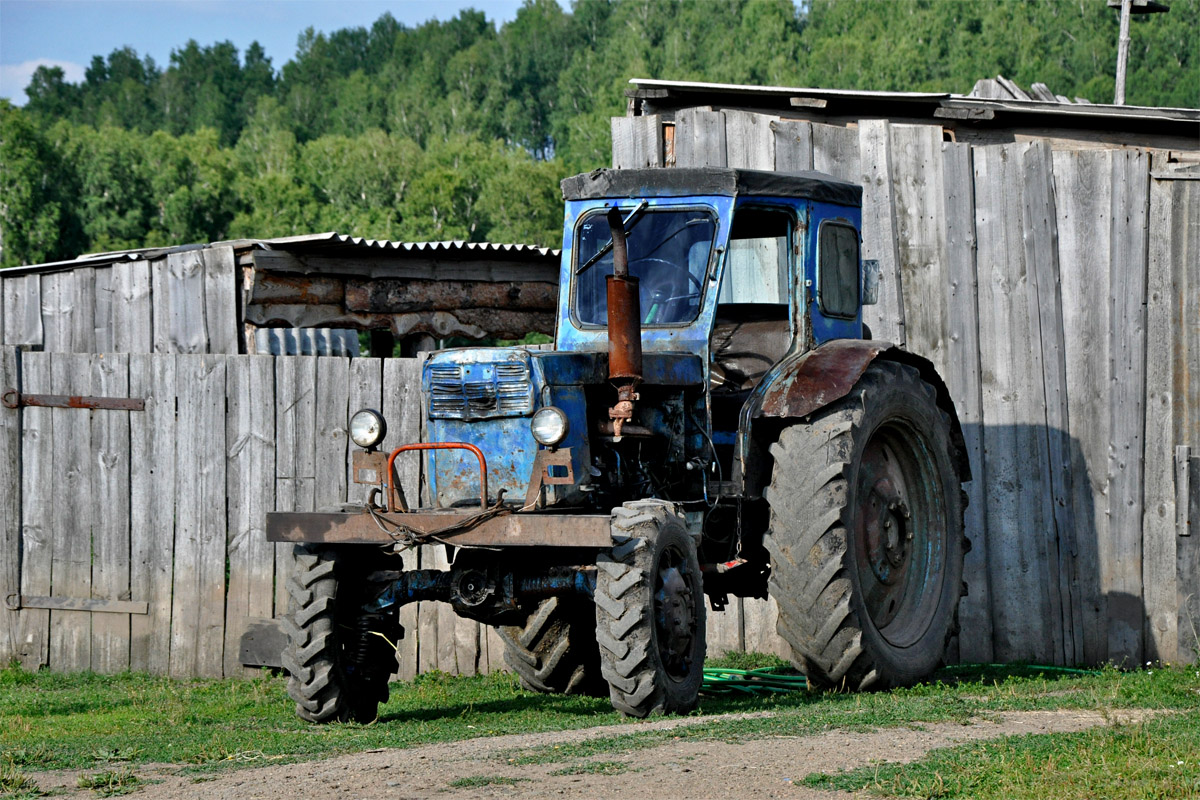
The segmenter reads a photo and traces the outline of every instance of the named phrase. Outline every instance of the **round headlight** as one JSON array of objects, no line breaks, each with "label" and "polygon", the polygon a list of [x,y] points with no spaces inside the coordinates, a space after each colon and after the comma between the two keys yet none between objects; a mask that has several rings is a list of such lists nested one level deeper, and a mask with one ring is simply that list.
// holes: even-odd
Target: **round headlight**
[{"label": "round headlight", "polygon": [[386,435],[386,423],[382,415],[372,409],[365,409],[357,412],[351,417],[349,425],[349,433],[352,440],[358,446],[369,449],[380,443]]},{"label": "round headlight", "polygon": [[551,405],[540,409],[534,414],[531,420],[531,430],[534,437],[540,444],[547,446],[556,445],[564,439],[568,431],[568,420],[566,414],[561,410]]}]

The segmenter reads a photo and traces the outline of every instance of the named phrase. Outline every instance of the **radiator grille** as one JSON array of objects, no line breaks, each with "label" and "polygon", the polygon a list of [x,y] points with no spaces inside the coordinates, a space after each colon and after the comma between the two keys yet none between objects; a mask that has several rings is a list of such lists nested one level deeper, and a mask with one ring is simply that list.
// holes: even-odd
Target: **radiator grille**
[{"label": "radiator grille", "polygon": [[430,365],[430,382],[429,417],[436,419],[473,419],[527,415],[533,412],[534,393],[528,363],[507,361],[499,363],[444,364]]}]

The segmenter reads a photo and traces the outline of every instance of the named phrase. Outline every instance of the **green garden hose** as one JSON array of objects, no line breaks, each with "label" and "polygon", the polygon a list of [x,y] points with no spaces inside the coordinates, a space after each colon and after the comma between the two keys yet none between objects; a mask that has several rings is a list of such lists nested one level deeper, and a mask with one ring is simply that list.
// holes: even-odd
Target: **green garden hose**
[{"label": "green garden hose", "polygon": [[750,670],[719,668],[707,668],[702,671],[704,675],[701,692],[711,695],[784,693],[806,688],[807,684],[806,678],[801,675],[781,674],[777,668],[766,668]]}]

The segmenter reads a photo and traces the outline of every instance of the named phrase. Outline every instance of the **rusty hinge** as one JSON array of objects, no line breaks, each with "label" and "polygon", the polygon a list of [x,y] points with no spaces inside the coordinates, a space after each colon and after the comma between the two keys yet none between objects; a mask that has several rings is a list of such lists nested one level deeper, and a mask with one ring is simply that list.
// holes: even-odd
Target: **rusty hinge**
[{"label": "rusty hinge", "polygon": [[145,400],[140,398],[125,398],[90,396],[77,396],[42,394],[23,394],[14,389],[8,389],[0,397],[0,401],[6,407],[14,409],[24,406],[40,407],[138,411],[145,411]]},{"label": "rusty hinge", "polygon": [[13,593],[5,596],[5,607],[14,611],[26,608],[136,614],[148,614],[148,601],[110,600],[86,598],[73,598],[23,595]]}]

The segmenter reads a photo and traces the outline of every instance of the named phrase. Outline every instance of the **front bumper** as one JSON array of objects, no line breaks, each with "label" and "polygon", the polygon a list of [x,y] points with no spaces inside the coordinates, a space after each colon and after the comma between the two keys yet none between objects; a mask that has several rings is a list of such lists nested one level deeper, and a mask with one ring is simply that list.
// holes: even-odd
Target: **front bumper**
[{"label": "front bumper", "polygon": [[477,512],[452,509],[419,509],[408,513],[386,512],[271,512],[267,514],[266,532],[268,541],[280,542],[340,544],[385,544],[403,541],[394,533],[400,526],[421,534],[433,534],[446,543],[457,546],[496,547],[516,546],[604,548],[612,545],[609,515],[530,513],[507,514],[484,520],[465,531],[445,534],[439,533],[456,522]]}]

